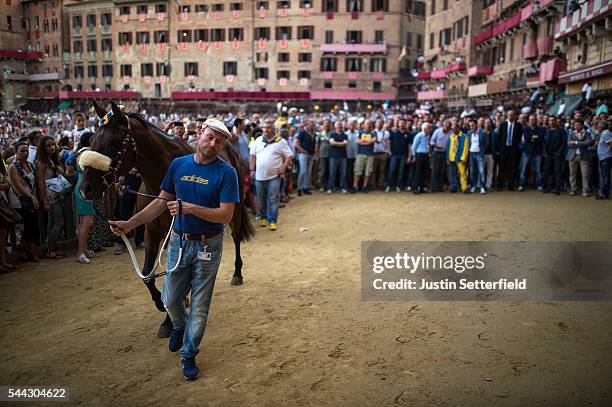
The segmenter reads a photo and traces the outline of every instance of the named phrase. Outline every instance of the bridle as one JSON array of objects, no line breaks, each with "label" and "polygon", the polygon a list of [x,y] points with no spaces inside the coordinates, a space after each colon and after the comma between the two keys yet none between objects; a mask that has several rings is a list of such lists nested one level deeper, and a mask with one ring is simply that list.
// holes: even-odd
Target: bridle
[{"label": "bridle", "polygon": [[112,158],[110,169],[102,176],[102,183],[107,189],[118,185],[118,172],[121,166],[126,153],[130,150],[134,151],[136,163],[138,153],[135,140],[131,134],[131,124],[129,116],[125,114],[127,122],[127,130],[123,136],[122,145],[119,151],[114,158]]}]

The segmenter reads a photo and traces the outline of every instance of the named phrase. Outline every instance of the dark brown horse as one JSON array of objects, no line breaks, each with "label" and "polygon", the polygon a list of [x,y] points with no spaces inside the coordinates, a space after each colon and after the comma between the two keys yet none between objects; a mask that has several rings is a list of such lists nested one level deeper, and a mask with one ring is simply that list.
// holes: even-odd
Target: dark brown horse
[{"label": "dark brown horse", "polygon": [[[115,103],[111,102],[112,115],[107,124],[97,129],[91,143],[91,150],[112,159],[108,172],[90,167],[85,168],[79,189],[83,197],[88,200],[98,199],[116,181],[119,176],[124,175],[133,168],[137,169],[144,181],[140,191],[157,196],[160,192],[160,186],[167,170],[173,159],[192,153],[194,148],[179,137],[172,137],[137,114],[122,112]],[[231,285],[242,285],[242,261],[240,251],[241,242],[249,240],[254,234],[254,229],[249,219],[244,200],[243,172],[239,158],[230,144],[226,143],[220,154],[221,158],[233,166],[237,172],[239,183],[240,203],[234,207],[234,212],[230,225],[235,248],[235,269]],[[147,276],[153,268],[162,240],[170,225],[171,217],[167,210],[163,215],[145,226],[145,261],[143,274]],[[144,281],[158,310],[165,312],[160,291],[156,288],[154,279]],[[169,337],[172,327],[169,316],[167,315],[158,332],[158,337]],[[106,113],[94,100],[93,105],[99,117],[103,118]],[[151,202],[145,199],[140,201],[141,207]]]}]

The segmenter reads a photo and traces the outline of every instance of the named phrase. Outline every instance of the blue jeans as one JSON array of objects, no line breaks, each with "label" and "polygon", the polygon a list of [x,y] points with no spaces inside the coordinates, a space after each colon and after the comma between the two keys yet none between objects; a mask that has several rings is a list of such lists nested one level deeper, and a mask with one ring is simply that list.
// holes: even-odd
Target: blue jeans
[{"label": "blue jeans", "polygon": [[470,153],[470,170],[471,186],[477,188],[483,188],[485,185],[484,159],[484,156],[478,153]]},{"label": "blue jeans", "polygon": [[530,165],[531,170],[535,175],[536,188],[541,186],[542,180],[541,166],[542,156],[538,154],[530,155],[523,153],[521,157],[520,165],[520,169],[519,186],[525,187],[526,183],[526,179],[525,175],[528,164],[532,164]]},{"label": "blue jeans", "polygon": [[402,155],[392,155],[390,158],[389,169],[387,183],[388,187],[400,187],[400,183],[402,182],[404,171],[405,166],[406,156]]},{"label": "blue jeans", "polygon": [[269,221],[269,223],[277,223],[279,203],[279,194],[281,183],[280,175],[270,180],[262,181],[257,180],[256,183],[257,194],[260,207],[260,217]]},{"label": "blue jeans", "polygon": [[610,157],[599,161],[599,175],[600,179],[599,186],[599,195],[605,197],[609,197],[610,187],[610,171],[612,167],[612,157]]},{"label": "blue jeans", "polygon": [[[174,329],[185,330],[181,353],[184,358],[195,357],[204,334],[216,277],[221,260],[223,245],[223,233],[203,242],[183,239],[183,252],[177,269],[168,273],[164,280],[162,295],[162,299],[172,321]],[[179,235],[173,232],[168,247],[166,266],[170,270],[177,262],[179,250]],[[210,261],[198,259],[198,252],[203,252],[206,245],[206,251],[212,255]],[[183,301],[191,288],[190,311],[188,315]]]},{"label": "blue jeans", "polygon": [[341,189],[344,190],[346,189],[346,182],[347,162],[347,158],[329,158],[329,170],[330,176],[328,180],[328,189],[333,191],[336,177],[339,169],[340,180],[339,183]]},{"label": "blue jeans", "polygon": [[299,165],[299,172],[297,182],[297,186],[298,190],[306,190],[310,189],[310,174],[312,173],[313,159],[312,161],[313,156],[311,155],[299,153],[298,159]]}]

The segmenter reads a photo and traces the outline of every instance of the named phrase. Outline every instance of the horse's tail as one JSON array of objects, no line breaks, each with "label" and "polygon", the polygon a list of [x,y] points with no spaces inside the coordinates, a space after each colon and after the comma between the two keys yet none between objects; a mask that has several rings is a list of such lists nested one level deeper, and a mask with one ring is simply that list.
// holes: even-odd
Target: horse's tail
[{"label": "horse's tail", "polygon": [[240,219],[239,238],[240,242],[244,242],[250,240],[255,234],[255,230],[252,224],[245,204],[243,203],[240,208]]},{"label": "horse's tail", "polygon": [[[222,157],[224,154],[228,162],[235,168],[239,183],[239,194],[240,198],[239,209],[239,226],[236,238],[241,242],[249,241],[255,234],[255,230],[250,220],[246,205],[245,199],[246,199],[244,187],[244,176],[242,163],[239,156],[229,142],[227,142],[221,152]],[[233,216],[237,215],[235,211]],[[234,224],[234,220],[232,220],[232,224]]]}]

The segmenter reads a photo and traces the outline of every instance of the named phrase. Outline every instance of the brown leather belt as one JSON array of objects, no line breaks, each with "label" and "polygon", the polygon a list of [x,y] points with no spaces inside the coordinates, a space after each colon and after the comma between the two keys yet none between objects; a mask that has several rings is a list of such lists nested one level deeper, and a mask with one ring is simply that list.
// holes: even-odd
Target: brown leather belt
[{"label": "brown leather belt", "polygon": [[[210,234],[198,234],[184,233],[182,234],[184,239],[192,241],[204,241],[210,239],[219,235],[223,233],[224,229],[221,229],[220,231],[214,232]],[[175,229],[173,229],[174,232],[180,235],[182,233],[180,233]]]}]

